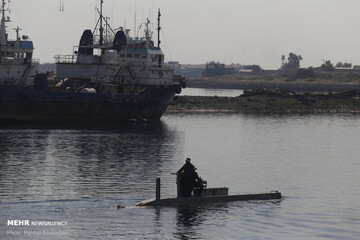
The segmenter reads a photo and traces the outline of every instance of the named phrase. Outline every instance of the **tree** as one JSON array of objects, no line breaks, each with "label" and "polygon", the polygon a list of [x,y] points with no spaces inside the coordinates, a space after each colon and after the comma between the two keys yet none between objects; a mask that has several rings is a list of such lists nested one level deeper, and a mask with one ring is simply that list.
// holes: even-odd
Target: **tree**
[{"label": "tree", "polygon": [[342,62],[338,62],[336,65],[336,67],[343,67],[343,63]]},{"label": "tree", "polygon": [[320,67],[322,71],[334,71],[335,69],[333,65],[330,60],[325,61]]},{"label": "tree", "polygon": [[310,68],[305,69],[307,68],[299,68],[297,71],[296,77],[299,78],[314,78],[315,76],[315,72],[313,68],[314,67],[308,67]]},{"label": "tree", "polygon": [[304,60],[303,59],[301,56],[302,55],[297,55],[291,52],[292,53],[289,53],[288,61],[281,67],[284,69],[299,69],[300,67],[300,61]]},{"label": "tree", "polygon": [[351,68],[352,66],[352,64],[350,63],[345,63],[339,62],[336,64],[336,67],[342,68],[341,67]]},{"label": "tree", "polygon": [[346,67],[351,68],[352,66],[352,64],[350,63],[344,63],[343,67]]}]

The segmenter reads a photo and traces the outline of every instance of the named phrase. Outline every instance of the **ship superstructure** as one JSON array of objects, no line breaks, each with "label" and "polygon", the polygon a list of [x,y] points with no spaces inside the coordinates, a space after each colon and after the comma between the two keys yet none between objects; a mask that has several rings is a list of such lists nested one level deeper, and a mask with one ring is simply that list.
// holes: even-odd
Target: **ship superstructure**
[{"label": "ship superstructure", "polygon": [[[160,39],[156,47],[152,39],[152,33],[150,30],[150,21],[148,20],[142,25],[144,29],[144,37],[129,37],[130,30],[121,28],[115,32],[108,23],[108,19],[102,16],[102,7],[103,1],[101,1],[101,6],[99,12],[100,17],[97,25],[94,31],[89,30],[85,30],[81,38],[79,46],[74,47],[74,54],[70,55],[62,55],[56,56],[57,70],[57,79],[71,79],[72,81],[85,82],[90,79],[95,87],[96,92],[112,92],[113,94],[130,93],[143,90],[144,87],[151,86],[165,87],[170,86],[176,87],[176,91],[180,94],[182,80],[180,76],[174,75],[173,69],[164,66],[164,55],[160,47]],[[158,37],[160,34],[160,9],[158,15]]]},{"label": "ship superstructure", "polygon": [[19,27],[15,28],[16,34],[16,40],[10,40],[7,30],[7,24],[11,21],[9,16],[6,16],[6,12],[11,12],[6,4],[5,0],[1,0],[1,13],[0,36],[0,84],[15,84],[20,85],[29,84],[29,79],[31,80],[38,71],[39,69],[39,62],[33,59],[33,54],[34,48],[33,43],[27,35],[20,36],[20,31],[23,30]]}]

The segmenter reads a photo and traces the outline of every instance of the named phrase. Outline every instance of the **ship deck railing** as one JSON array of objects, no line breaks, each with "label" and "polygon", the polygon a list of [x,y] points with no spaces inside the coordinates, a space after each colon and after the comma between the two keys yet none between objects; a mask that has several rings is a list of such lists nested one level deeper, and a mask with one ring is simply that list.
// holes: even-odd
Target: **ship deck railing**
[{"label": "ship deck railing", "polygon": [[[77,59],[78,59],[77,55],[56,55],[55,57],[56,63],[77,63]],[[163,71],[169,71],[173,70],[171,67],[167,66],[163,63],[160,64],[156,62],[147,62],[146,65],[150,70],[157,70],[161,69]],[[144,66],[144,63],[142,62],[130,61],[127,62],[133,65],[133,66],[137,66],[139,67]],[[133,60],[132,57],[131,60]]]},{"label": "ship deck railing", "polygon": [[38,59],[29,59],[22,57],[0,57],[2,63],[7,63],[7,62],[12,64],[13,65],[21,65],[31,63],[31,64],[35,64],[40,63],[40,60]]}]

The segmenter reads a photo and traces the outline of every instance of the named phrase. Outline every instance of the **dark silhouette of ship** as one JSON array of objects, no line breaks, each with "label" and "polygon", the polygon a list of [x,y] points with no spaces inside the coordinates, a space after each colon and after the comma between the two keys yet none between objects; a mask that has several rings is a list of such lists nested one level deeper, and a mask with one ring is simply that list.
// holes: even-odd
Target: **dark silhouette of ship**
[{"label": "dark silhouette of ship", "polygon": [[57,69],[55,81],[50,86],[46,74],[37,74],[32,84],[24,81],[20,84],[0,84],[0,120],[4,121],[53,122],[106,122],[135,121],[158,121],[175,95],[180,93],[182,89],[187,86],[183,76],[174,74],[174,70],[164,65],[164,55],[160,47],[160,9],[158,13],[158,41],[156,47],[152,39],[152,33],[149,28],[150,24],[149,19],[143,25],[144,37],[130,37],[130,30],[121,28],[114,31],[108,23],[108,18],[103,17],[103,0],[100,1],[99,18],[95,30],[85,30],[76,51],[70,55],[60,55],[56,56]]}]

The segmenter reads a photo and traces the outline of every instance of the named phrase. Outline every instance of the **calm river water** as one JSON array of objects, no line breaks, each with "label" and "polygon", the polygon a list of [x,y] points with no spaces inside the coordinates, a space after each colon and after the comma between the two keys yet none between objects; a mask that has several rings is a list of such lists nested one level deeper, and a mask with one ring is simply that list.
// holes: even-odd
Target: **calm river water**
[{"label": "calm river water", "polygon": [[183,89],[180,95],[185,96],[210,96],[229,97],[235,97],[240,95],[243,94],[243,90],[239,89],[212,89],[192,88],[186,88],[184,89]]},{"label": "calm river water", "polygon": [[[360,127],[360,115],[308,115],[276,116],[229,114],[165,114],[160,125],[128,125],[122,128],[88,128],[80,129],[45,127],[9,127],[0,129],[0,239],[360,239],[360,150],[359,145]],[[265,192],[278,189],[285,197],[280,201],[258,202],[240,202],[228,204],[219,204],[187,209],[165,208],[140,208],[135,206],[138,202],[155,196],[155,178],[162,177],[162,197],[176,196],[175,177],[170,174],[182,166],[186,157],[191,157],[201,176],[208,181],[208,187],[228,186],[231,194]],[[16,219],[30,220],[30,226],[8,226],[8,220]],[[62,222],[62,226],[31,226],[34,221],[47,222]],[[118,210],[119,203],[123,208]]]}]

